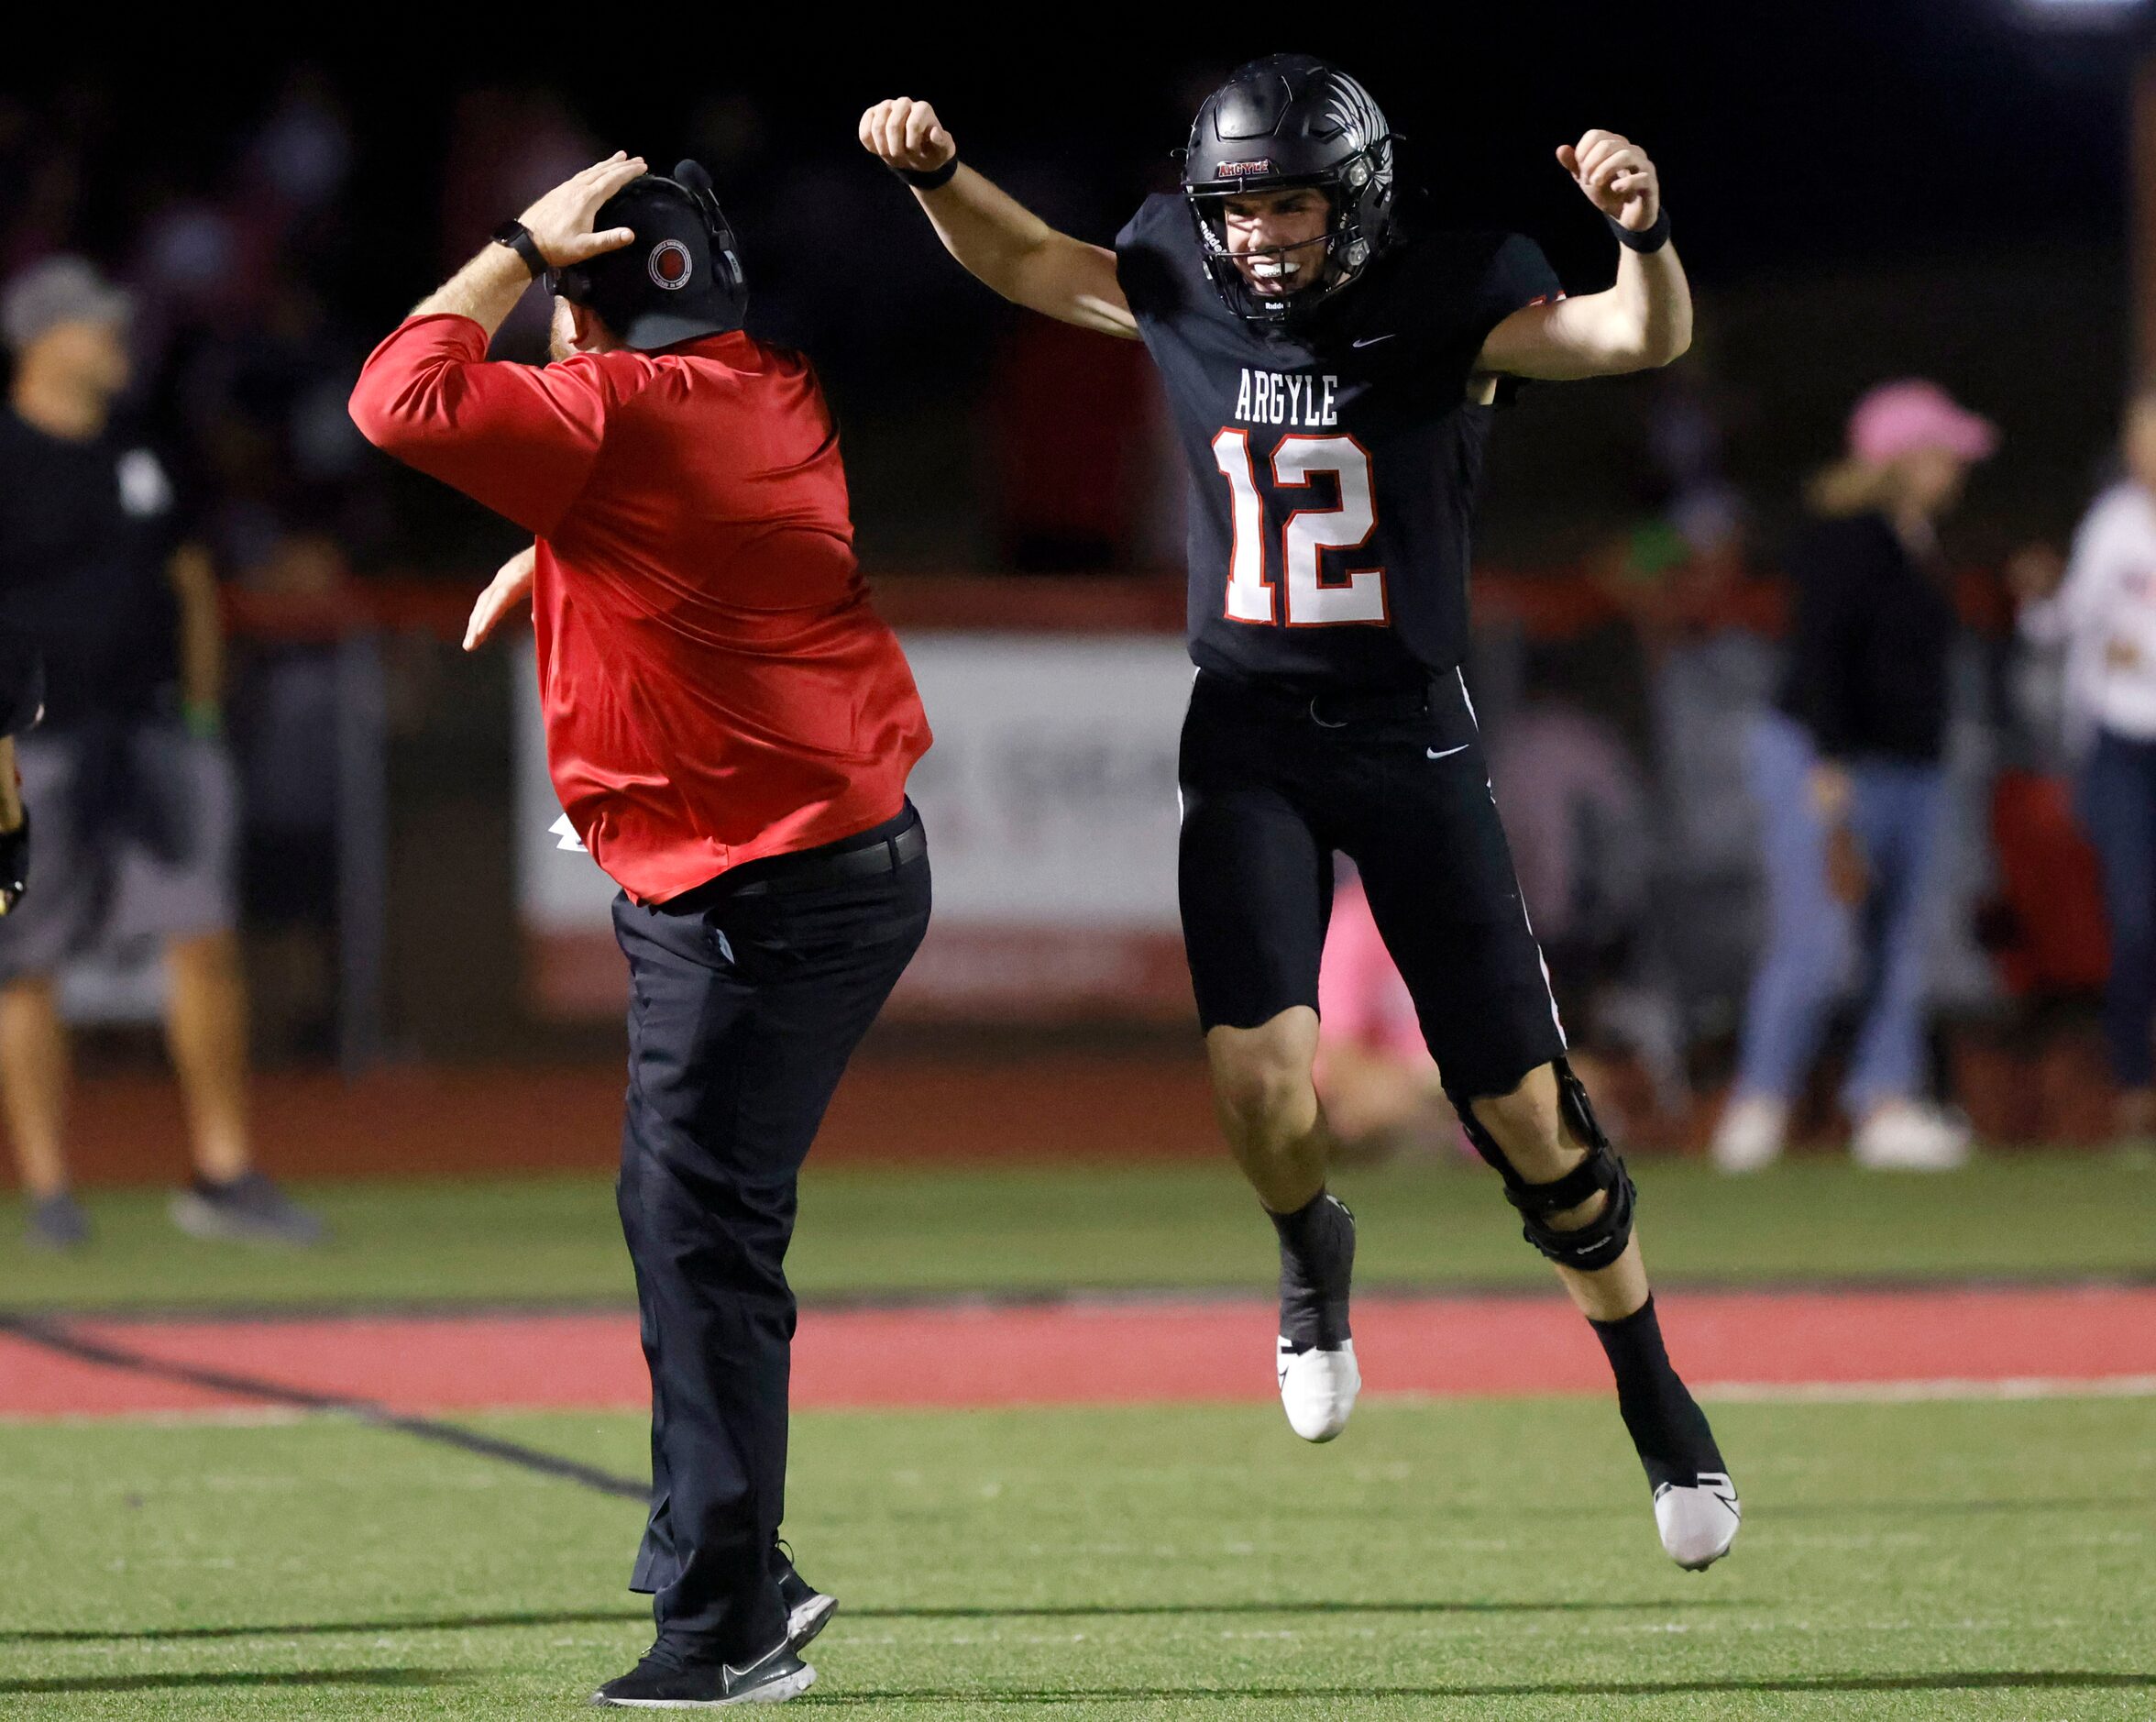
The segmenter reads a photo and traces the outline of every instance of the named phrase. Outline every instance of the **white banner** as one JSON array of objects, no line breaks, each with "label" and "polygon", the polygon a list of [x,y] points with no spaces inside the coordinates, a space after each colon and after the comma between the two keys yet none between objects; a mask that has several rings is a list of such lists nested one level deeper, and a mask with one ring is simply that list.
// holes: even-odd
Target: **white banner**
[{"label": "white banner", "polygon": [[[1176,911],[1176,744],[1193,673],[1179,641],[1157,635],[1101,636],[938,632],[911,635],[905,642],[937,740],[912,777],[911,792],[930,833],[937,900],[932,931],[895,1004],[916,1013],[1050,1016],[1078,1012],[1163,1016],[1189,1010]],[[563,848],[566,828],[548,778],[529,646],[517,677],[517,881],[536,1003],[557,1014],[617,1008],[623,989],[607,912],[615,889],[586,855]]]}]

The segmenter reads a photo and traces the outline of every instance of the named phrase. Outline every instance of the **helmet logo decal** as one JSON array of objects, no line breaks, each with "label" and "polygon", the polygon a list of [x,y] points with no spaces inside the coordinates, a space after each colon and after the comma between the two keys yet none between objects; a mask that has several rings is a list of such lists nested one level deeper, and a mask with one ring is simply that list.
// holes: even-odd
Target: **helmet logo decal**
[{"label": "helmet logo decal", "polygon": [[1269,157],[1251,160],[1221,162],[1215,167],[1215,178],[1220,179],[1270,174],[1274,170],[1274,164]]},{"label": "helmet logo decal", "polygon": [[667,238],[654,248],[647,256],[647,274],[654,284],[665,291],[678,291],[688,284],[693,272],[693,259],[687,247],[678,240]]}]

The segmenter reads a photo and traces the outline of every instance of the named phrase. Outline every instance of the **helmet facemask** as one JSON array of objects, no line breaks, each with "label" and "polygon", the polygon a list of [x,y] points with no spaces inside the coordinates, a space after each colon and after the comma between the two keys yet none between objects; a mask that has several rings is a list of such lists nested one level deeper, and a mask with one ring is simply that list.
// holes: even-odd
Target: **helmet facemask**
[{"label": "helmet facemask", "polygon": [[[1292,176],[1257,173],[1200,184],[1186,181],[1184,187],[1207,273],[1231,310],[1248,321],[1277,327],[1295,324],[1361,276],[1389,235],[1393,182],[1392,139],[1388,134],[1333,168],[1318,173]],[[1237,251],[1229,247],[1226,204],[1234,197],[1295,189],[1313,189],[1325,197],[1331,212],[1323,236],[1294,246]],[[1244,270],[1255,259],[1290,255],[1311,274],[1309,282],[1285,293],[1264,293],[1253,288]]]}]

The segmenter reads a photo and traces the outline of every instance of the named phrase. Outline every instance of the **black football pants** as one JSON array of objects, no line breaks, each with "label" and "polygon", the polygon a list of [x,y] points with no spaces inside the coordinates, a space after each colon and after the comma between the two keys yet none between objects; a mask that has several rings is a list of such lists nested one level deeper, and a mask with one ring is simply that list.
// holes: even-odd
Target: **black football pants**
[{"label": "black football pants", "polygon": [[[790,1350],[797,1308],[782,1267],[796,1216],[798,1174],[846,1064],[920,943],[930,915],[930,866],[918,839],[911,808],[896,821],[808,855],[753,863],[673,903],[647,908],[619,898],[612,918],[631,974],[629,1087],[617,1200],[638,1284],[643,1341],[653,1384],[652,1511],[630,1585],[652,1594],[660,1642],[686,1656],[746,1661],[777,1643],[786,1622],[769,1563],[784,1510]],[[881,872],[791,889],[831,855],[882,845],[897,865]]]},{"label": "black football pants", "polygon": [[1346,852],[1358,867],[1374,920],[1410,993],[1447,1092],[1463,1113],[1476,1098],[1511,1093],[1528,1073],[1566,1052],[1539,947],[1527,920],[1464,681],[1451,671],[1376,712],[1357,712],[1353,701],[1198,677],[1181,740],[1180,896],[1185,943],[1203,1026],[1258,1027],[1293,1006],[1317,1007],[1320,962],[1331,909],[1334,851]]}]

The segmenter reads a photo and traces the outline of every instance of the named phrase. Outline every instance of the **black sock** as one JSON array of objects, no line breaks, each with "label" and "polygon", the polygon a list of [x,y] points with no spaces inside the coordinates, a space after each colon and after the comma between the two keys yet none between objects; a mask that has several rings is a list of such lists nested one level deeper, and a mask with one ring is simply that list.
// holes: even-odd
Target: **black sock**
[{"label": "black sock", "polygon": [[1651,1296],[1640,1310],[1613,1322],[1590,1320],[1616,1377],[1621,1413],[1652,1485],[1693,1485],[1700,1474],[1726,1470],[1705,1416],[1669,1363]]},{"label": "black sock", "polygon": [[1281,1249],[1281,1333],[1295,1352],[1336,1349],[1349,1338],[1348,1301],[1355,1247],[1354,1223],[1348,1209],[1327,1192],[1321,1191],[1310,1203],[1288,1215],[1267,1210],[1279,1237]]}]

